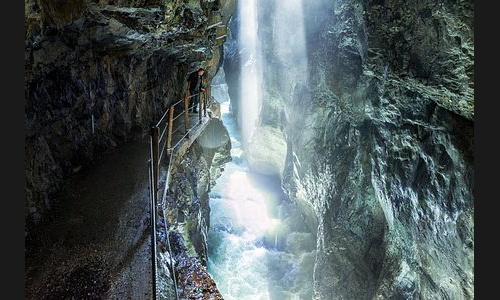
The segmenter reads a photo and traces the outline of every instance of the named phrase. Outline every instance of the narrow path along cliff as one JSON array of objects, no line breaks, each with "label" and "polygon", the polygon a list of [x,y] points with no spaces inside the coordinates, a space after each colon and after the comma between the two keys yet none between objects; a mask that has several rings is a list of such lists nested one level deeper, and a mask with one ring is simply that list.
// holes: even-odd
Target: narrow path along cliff
[{"label": "narrow path along cliff", "polygon": [[[152,294],[147,161],[149,157],[149,138],[145,138],[153,125],[168,108],[185,95],[188,75],[201,67],[205,68],[207,85],[218,70],[223,31],[232,14],[236,1],[88,1],[75,0],[67,2],[26,0],[25,5],[25,85],[25,175],[26,179],[25,220],[25,290],[27,299],[59,299],[78,298],[101,299],[152,299]],[[159,257],[159,279],[161,288],[170,289],[171,281],[163,281],[164,261]],[[205,193],[200,190],[195,193],[195,198]],[[159,244],[165,240],[159,231]],[[163,245],[159,245],[159,254],[163,255]],[[200,209],[191,211],[195,217]],[[196,156],[193,165],[199,166]]]},{"label": "narrow path along cliff", "polygon": [[[29,240],[27,259],[26,281],[27,299],[64,299],[68,298],[113,299],[148,299],[153,297],[150,213],[148,162],[150,155],[149,137],[126,144],[108,155],[101,162],[82,171],[71,178],[59,194],[61,206],[54,208],[52,216],[33,233],[36,238]],[[218,149],[208,148],[218,136],[227,142],[218,145],[224,149],[231,145],[224,138],[225,129],[220,121],[207,116],[198,122],[198,114],[192,114],[190,137],[173,139],[174,143],[188,148],[181,153],[175,151],[172,175],[175,179],[174,188],[185,182],[181,178],[192,171],[192,167],[201,168],[204,179],[217,178],[218,168],[223,166],[227,160],[224,155],[218,158]],[[199,224],[201,232],[180,231],[182,235],[175,231],[171,233],[171,243],[175,257],[179,288],[182,298],[193,299],[200,289],[210,286],[206,291],[219,296],[216,286],[198,257],[207,257],[203,252],[202,232],[208,229],[208,224]],[[171,278],[167,248],[164,220],[159,218],[157,222],[157,288],[155,292],[159,299],[173,299],[175,292]],[[197,178],[191,182],[198,187],[189,202],[194,203],[207,200],[208,186],[203,179]],[[196,221],[199,213],[203,213],[203,207],[209,207],[205,204],[191,206],[192,216],[187,217],[189,222]],[[168,197],[173,206],[183,206],[182,197]],[[169,224],[182,229],[184,221],[169,219]],[[159,169],[163,180],[167,174],[167,169]],[[185,167],[181,163],[192,160],[191,166]],[[189,253],[189,246],[193,244],[196,249]],[[191,278],[196,278],[197,282],[192,285]],[[177,210],[168,211],[169,216]]]},{"label": "narrow path along cliff", "polygon": [[26,299],[69,299],[73,297],[95,299],[106,297],[116,299],[146,299],[151,297],[151,273],[150,251],[148,185],[147,160],[149,156],[149,138],[131,142],[109,155],[98,164],[83,170],[72,177],[59,194],[63,204],[55,208],[50,222],[37,228],[38,233],[33,235],[35,239],[27,242],[26,281]]}]

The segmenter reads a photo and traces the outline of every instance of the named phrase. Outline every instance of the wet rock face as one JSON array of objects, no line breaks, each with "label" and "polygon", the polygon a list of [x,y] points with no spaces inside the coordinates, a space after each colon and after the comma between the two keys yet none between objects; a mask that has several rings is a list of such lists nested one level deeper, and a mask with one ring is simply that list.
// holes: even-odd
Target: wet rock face
[{"label": "wet rock face", "polygon": [[[169,237],[170,244],[172,251],[172,261],[175,261],[176,269],[175,276],[178,281],[178,285],[179,299],[207,299],[222,300],[223,298],[218,290],[215,282],[210,276],[205,266],[195,257],[190,257],[182,235],[177,232],[170,232]],[[167,271],[171,269],[169,265],[171,261],[169,252],[164,251],[164,255],[160,254],[160,262],[164,267],[160,272],[160,281],[162,282],[160,290],[160,299],[175,299],[175,289],[167,288],[172,285],[171,274]]]},{"label": "wet rock face", "polygon": [[[285,135],[287,150],[282,182],[286,192],[300,208],[311,230],[317,232],[317,252],[314,275],[314,299],[472,299],[474,295],[474,167],[473,137],[474,121],[474,62],[473,1],[367,1],[361,2],[341,1],[303,1],[307,47],[308,72],[306,80],[300,80],[295,68],[285,65],[282,56],[271,47],[265,47],[264,98],[261,126],[281,128]],[[237,81],[237,56],[226,55],[225,71],[230,85]],[[261,36],[272,37],[274,22],[271,13],[268,18],[260,18],[259,29]]]},{"label": "wet rock face", "polygon": [[220,9],[222,4],[228,7],[230,1],[214,1],[202,5],[200,1],[93,1],[25,0],[25,7],[25,99],[25,129],[26,219],[28,227],[39,222],[52,205],[52,194],[58,190],[62,180],[106,151],[127,140],[145,133],[170,103],[183,98],[188,74],[204,64],[208,70],[208,81],[215,74],[220,56],[215,41],[215,29],[205,30],[210,11]]},{"label": "wet rock face", "polygon": [[281,131],[271,126],[262,126],[257,128],[253,135],[252,142],[248,145],[248,149],[245,153],[245,158],[249,166],[250,170],[260,174],[271,176],[281,177],[283,174],[284,166],[286,155],[286,143]]},{"label": "wet rock face", "polygon": [[171,173],[171,182],[167,195],[167,207],[166,216],[168,220],[184,237],[188,255],[200,258],[206,265],[208,248],[207,247],[208,231],[210,223],[209,191],[224,170],[225,164],[231,160],[230,152],[231,148],[231,143],[228,132],[220,120],[212,119],[203,133],[196,141],[178,163],[175,163]]},{"label": "wet rock face", "polygon": [[231,143],[228,132],[221,121],[217,119],[211,119],[203,132],[180,160],[173,163],[169,188],[166,195],[166,206],[165,215],[170,232],[169,236],[172,252],[172,257],[168,249],[167,237],[163,217],[160,221],[161,225],[157,227],[159,243],[159,292],[163,299],[171,299],[175,298],[175,290],[173,286],[172,261],[175,265],[175,274],[180,292],[180,299],[222,299],[215,283],[208,273],[206,267],[208,259],[208,233],[210,222],[209,191],[224,170],[225,164],[231,160]]}]

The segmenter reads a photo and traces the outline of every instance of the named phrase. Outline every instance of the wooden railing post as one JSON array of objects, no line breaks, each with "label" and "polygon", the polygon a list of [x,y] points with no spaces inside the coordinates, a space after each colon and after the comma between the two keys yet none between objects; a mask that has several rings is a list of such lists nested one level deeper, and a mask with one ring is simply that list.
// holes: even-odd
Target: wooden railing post
[{"label": "wooden railing post", "polygon": [[207,114],[207,93],[206,89],[204,93],[203,91],[203,105],[204,115],[206,118]]},{"label": "wooden railing post", "polygon": [[188,83],[188,86],[185,98],[185,133],[187,133],[189,129],[189,96],[190,83]]},{"label": "wooden railing post", "polygon": [[198,99],[199,101],[198,106],[199,120],[200,124],[202,120],[202,100],[201,96],[202,96],[201,88],[198,92]]},{"label": "wooden railing post", "polygon": [[169,123],[168,136],[167,145],[167,149],[170,149],[171,147],[172,138],[173,124],[174,111],[174,107],[172,104],[169,109]]},{"label": "wooden railing post", "polygon": [[211,87],[208,87],[208,106],[211,107],[212,103],[211,91]]},{"label": "wooden railing post", "polygon": [[157,215],[158,196],[158,188],[159,160],[159,130],[156,126],[152,128],[151,133],[151,151],[153,178],[153,196],[155,204],[155,220]]}]

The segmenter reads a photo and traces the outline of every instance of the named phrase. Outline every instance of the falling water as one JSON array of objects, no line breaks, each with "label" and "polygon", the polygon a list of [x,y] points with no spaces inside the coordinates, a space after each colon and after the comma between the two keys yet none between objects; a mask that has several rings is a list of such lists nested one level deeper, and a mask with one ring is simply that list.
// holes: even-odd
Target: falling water
[{"label": "falling water", "polygon": [[[275,16],[273,29],[274,51],[286,71],[281,74],[281,81],[286,81],[290,83],[288,92],[292,92],[293,88],[296,83],[305,83],[308,72],[308,63],[303,10],[303,0],[274,0],[274,8],[275,6],[274,16]],[[296,79],[291,77],[296,75]],[[285,80],[286,76],[289,80]]]},{"label": "falling water", "polygon": [[240,47],[240,53],[242,58],[242,62],[240,66],[241,70],[240,87],[241,85],[240,96],[239,123],[241,126],[243,143],[246,144],[250,142],[253,133],[257,122],[260,109],[261,99],[261,92],[262,66],[260,49],[258,37],[258,11],[257,6],[258,0],[244,0],[239,2],[239,15],[241,18],[239,29],[239,38],[238,42]]},{"label": "falling water", "polygon": [[232,161],[226,165],[225,170],[210,193],[210,224],[208,246],[209,250],[208,269],[217,284],[219,290],[226,300],[255,300],[274,299],[279,300],[312,299],[312,280],[315,252],[315,239],[313,234],[304,231],[305,226],[299,214],[282,193],[279,179],[267,177],[251,173],[243,157],[241,135],[234,118],[229,111],[229,102],[221,103],[222,119],[230,134],[232,145]]},{"label": "falling water", "polygon": [[306,57],[306,43],[302,0],[289,0],[285,1],[275,0],[275,21],[273,31],[274,47],[275,52],[280,54],[284,62],[288,62],[288,64],[304,64]]},{"label": "falling water", "polygon": [[[253,173],[249,170],[244,154],[256,128],[261,106],[262,96],[263,65],[258,32],[258,0],[239,0],[239,28],[238,41],[241,61],[240,70],[241,91],[238,117],[230,114],[227,88],[220,76],[212,90],[221,98],[222,119],[231,137],[232,148],[231,153],[232,161],[226,165],[225,170],[210,193],[210,205],[211,209],[208,245],[209,251],[208,268],[225,300],[255,300],[274,299],[278,300],[312,299],[312,282],[316,243],[314,234],[308,232],[300,214],[283,193],[280,179]],[[305,75],[307,64],[302,20],[302,5],[300,0],[274,0],[278,17],[275,29],[275,44],[282,48],[278,55],[283,64],[299,68],[301,76]],[[302,28],[298,38],[293,38],[298,26]],[[290,83],[297,82],[301,78],[291,78]]]}]

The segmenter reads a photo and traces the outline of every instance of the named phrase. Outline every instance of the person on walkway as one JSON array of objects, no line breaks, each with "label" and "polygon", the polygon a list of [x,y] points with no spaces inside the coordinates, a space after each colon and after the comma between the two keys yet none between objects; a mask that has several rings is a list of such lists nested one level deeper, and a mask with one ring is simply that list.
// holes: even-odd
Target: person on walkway
[{"label": "person on walkway", "polygon": [[189,107],[192,107],[191,111],[195,113],[198,113],[197,109],[200,99],[199,100],[199,95],[200,91],[203,92],[205,91],[205,88],[203,84],[203,76],[205,72],[206,71],[202,68],[201,68],[194,72],[189,76],[188,81],[190,85],[190,96],[195,95],[194,97],[190,97],[190,100]]}]

